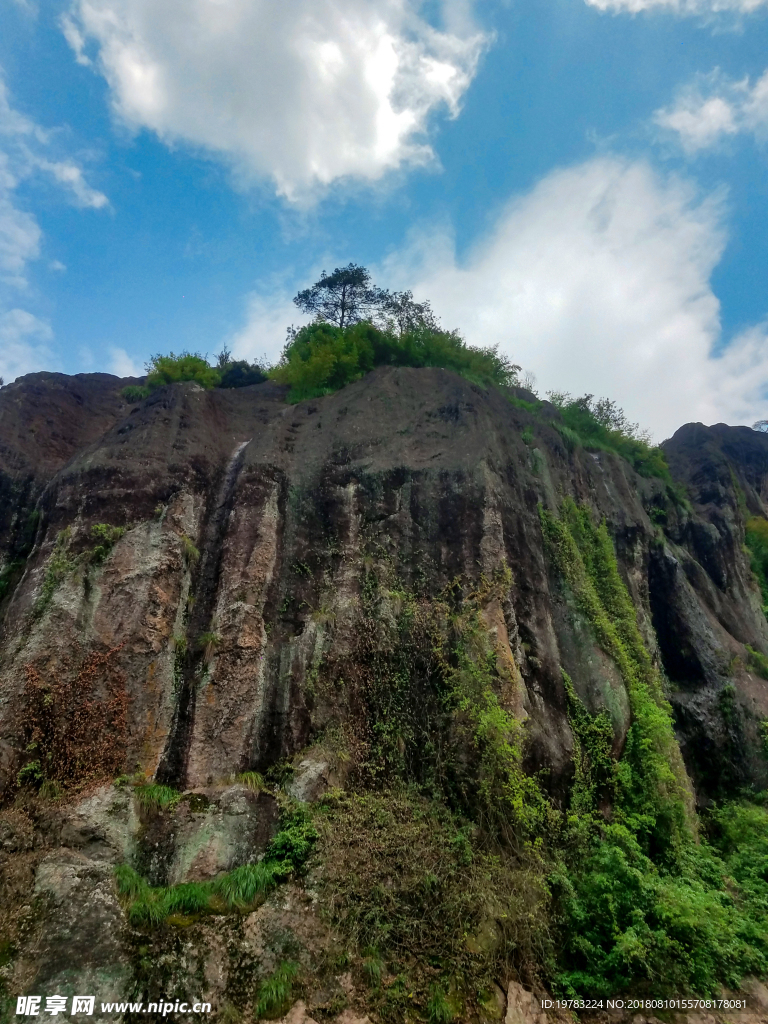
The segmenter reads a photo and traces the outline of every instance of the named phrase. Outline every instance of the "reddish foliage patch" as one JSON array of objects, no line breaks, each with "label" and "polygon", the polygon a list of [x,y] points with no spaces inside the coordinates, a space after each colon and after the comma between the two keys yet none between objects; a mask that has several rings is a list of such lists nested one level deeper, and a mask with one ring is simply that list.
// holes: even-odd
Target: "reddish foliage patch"
[{"label": "reddish foliage patch", "polygon": [[25,704],[22,726],[29,761],[37,761],[43,778],[58,782],[68,789],[80,789],[94,782],[113,777],[124,769],[126,753],[128,697],[123,673],[116,664],[116,656],[123,645],[102,652],[90,652],[76,668],[76,655],[71,666],[59,666],[51,678],[45,678],[33,664],[26,665]]}]

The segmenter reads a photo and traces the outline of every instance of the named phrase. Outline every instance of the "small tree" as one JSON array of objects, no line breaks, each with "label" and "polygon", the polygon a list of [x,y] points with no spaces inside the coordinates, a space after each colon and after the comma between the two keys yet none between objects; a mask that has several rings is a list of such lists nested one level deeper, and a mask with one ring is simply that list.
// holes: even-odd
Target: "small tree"
[{"label": "small tree", "polygon": [[428,300],[420,304],[414,301],[413,294],[410,290],[399,292],[381,291],[379,298],[378,319],[386,328],[395,332],[398,336],[403,337],[408,332],[421,330],[440,331],[439,320],[435,315]]},{"label": "small tree", "polygon": [[344,268],[336,268],[330,276],[323,271],[319,280],[312,286],[299,292],[293,300],[302,312],[313,314],[316,320],[331,323],[342,329],[364,320],[373,318],[381,307],[385,292],[373,286],[367,268],[351,263]]}]

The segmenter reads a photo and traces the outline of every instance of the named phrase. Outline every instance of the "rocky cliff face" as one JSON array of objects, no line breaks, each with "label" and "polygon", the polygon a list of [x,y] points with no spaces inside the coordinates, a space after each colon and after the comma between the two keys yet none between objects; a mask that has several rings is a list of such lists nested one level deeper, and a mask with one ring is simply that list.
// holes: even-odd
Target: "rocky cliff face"
[{"label": "rocky cliff face", "polygon": [[[768,683],[753,671],[750,649],[768,657],[768,627],[743,545],[745,516],[768,513],[768,437],[743,428],[689,424],[664,445],[677,491],[662,480],[643,478],[614,453],[568,449],[549,406],[532,415],[521,391],[515,404],[442,370],[380,369],[334,395],[290,407],[276,384],[207,392],[192,384],[168,386],[136,406],[119,397],[125,382],[105,375],[34,374],[0,390],[0,784],[6,807],[0,828],[6,880],[7,987],[12,996],[32,989],[94,990],[98,999],[183,983],[223,1005],[248,1005],[247,985],[273,970],[290,931],[311,961],[328,936],[310,892],[294,886],[244,919],[203,920],[193,938],[181,928],[164,975],[151,975],[113,887],[113,865],[129,861],[154,887],[211,879],[263,854],[281,814],[276,792],[247,784],[252,772],[271,775],[301,799],[311,799],[355,776],[370,741],[357,684],[364,663],[363,606],[372,576],[390,581],[379,616],[395,616],[406,594],[430,600],[458,585],[478,590],[507,566],[512,576],[477,600],[497,658],[500,703],[524,725],[526,770],[540,772],[555,807],[566,807],[574,771],[574,747],[563,670],[588,711],[609,713],[615,753],[623,750],[631,718],[626,685],[554,568],[542,537],[541,509],[557,514],[567,497],[606,522],[647,648],[666,677],[680,746],[700,805],[740,790],[768,787],[761,723],[768,718]],[[187,796],[157,814],[112,781],[119,775],[153,780]],[[417,777],[426,754],[405,734],[394,741]],[[349,997],[342,990],[315,1014],[330,1019]],[[19,780],[35,782],[41,793],[20,799]]]}]

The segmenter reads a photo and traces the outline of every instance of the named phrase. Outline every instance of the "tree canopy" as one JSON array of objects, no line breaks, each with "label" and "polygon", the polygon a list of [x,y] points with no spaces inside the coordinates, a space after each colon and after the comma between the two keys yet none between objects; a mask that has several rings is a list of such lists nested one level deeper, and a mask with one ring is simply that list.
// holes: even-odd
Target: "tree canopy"
[{"label": "tree canopy", "polygon": [[[313,315],[316,322],[325,322],[343,329],[365,321],[401,336],[409,332],[424,329],[439,331],[439,322],[428,301],[416,302],[411,290],[390,292],[373,284],[369,271],[364,267],[351,263],[345,267],[337,268],[329,275],[323,271],[319,280],[312,286],[299,292],[293,301],[301,311]],[[292,328],[289,332],[289,341],[296,335]]]},{"label": "tree canopy", "polygon": [[428,300],[421,303],[414,301],[412,291],[407,290],[400,292],[393,292],[385,291],[381,293],[378,315],[379,323],[395,333],[401,337],[408,333],[424,329],[436,332],[440,330],[439,320],[435,315]]},{"label": "tree canopy", "polygon": [[372,284],[370,274],[366,268],[350,263],[346,267],[336,268],[330,276],[323,271],[319,280],[312,286],[299,292],[293,300],[302,312],[313,314],[316,320],[333,324],[341,329],[374,317],[381,303],[383,291]]}]

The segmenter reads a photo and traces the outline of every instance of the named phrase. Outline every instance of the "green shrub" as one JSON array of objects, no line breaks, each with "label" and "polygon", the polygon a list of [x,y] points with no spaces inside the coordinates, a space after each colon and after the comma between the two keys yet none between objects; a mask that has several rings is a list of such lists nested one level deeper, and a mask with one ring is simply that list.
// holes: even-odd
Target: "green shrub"
[{"label": "green shrub", "polygon": [[38,787],[43,782],[44,776],[39,760],[35,760],[24,765],[17,774],[17,784],[19,787],[26,786]]},{"label": "green shrub", "polygon": [[147,377],[144,385],[129,385],[122,390],[123,397],[128,401],[134,403],[144,399],[161,386],[191,380],[206,389],[217,388],[238,388],[260,383],[267,379],[264,369],[256,363],[251,364],[244,360],[233,360],[230,353],[225,349],[218,358],[217,366],[211,366],[205,357],[198,353],[182,352],[178,355],[172,352],[166,355],[155,354],[146,365]]},{"label": "green shrub", "polygon": [[411,330],[401,335],[381,330],[366,321],[342,328],[321,321],[302,328],[289,339],[279,364],[269,371],[269,376],[279,383],[292,385],[288,400],[293,402],[330,393],[363,376],[376,366],[387,365],[421,367],[440,367],[451,370],[485,386],[492,384],[505,385],[516,383],[518,368],[492,348],[477,348],[467,345],[457,333],[426,329]]},{"label": "green shrub", "polygon": [[[734,902],[749,915],[754,932],[754,937],[759,939],[764,956],[768,955],[768,793],[755,798],[760,802],[736,801],[713,808],[704,819],[708,839],[712,847],[722,860],[729,876],[740,886]],[[740,924],[744,931],[744,922]]]},{"label": "green shrub", "polygon": [[90,557],[91,564],[101,564],[108,556],[114,546],[120,538],[125,534],[125,527],[117,527],[101,523],[92,525],[91,532],[91,537],[99,542],[91,552]]},{"label": "green shrub", "polygon": [[177,355],[172,352],[166,355],[159,354],[152,356],[146,366],[147,373],[146,386],[153,390],[164,385],[185,381],[192,381],[207,389],[217,387],[221,380],[221,372],[216,368],[212,367],[201,354],[183,351]]},{"label": "green shrub", "polygon": [[747,663],[747,668],[764,679],[768,679],[768,658],[760,652],[754,649],[747,644],[745,648],[748,654]]},{"label": "green shrub", "polygon": [[136,403],[148,397],[152,392],[152,388],[146,385],[129,385],[122,389],[121,395],[130,403]]},{"label": "green shrub", "polygon": [[286,876],[292,872],[300,870],[308,858],[318,838],[318,832],[308,812],[300,806],[283,816],[280,830],[272,840],[266,851],[265,860],[272,862],[284,872]]},{"label": "green shrub", "polygon": [[221,378],[218,387],[223,388],[238,388],[262,383],[268,379],[263,367],[255,363],[251,364],[244,360],[228,360],[220,370]]}]

